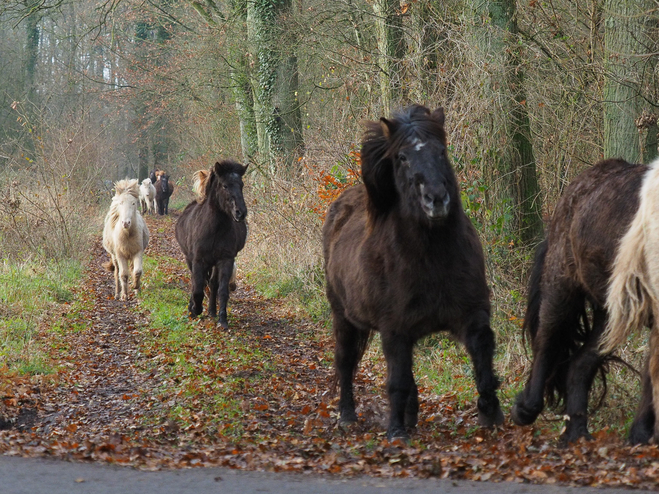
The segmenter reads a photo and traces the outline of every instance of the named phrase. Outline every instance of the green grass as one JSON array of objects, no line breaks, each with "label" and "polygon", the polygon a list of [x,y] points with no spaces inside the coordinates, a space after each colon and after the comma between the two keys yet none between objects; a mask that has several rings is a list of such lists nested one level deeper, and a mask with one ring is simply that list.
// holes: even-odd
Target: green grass
[{"label": "green grass", "polygon": [[[241,395],[246,386],[258,389],[258,379],[261,374],[271,371],[272,356],[247,342],[242,331],[238,333],[225,332],[217,328],[214,321],[207,318],[189,319],[187,312],[188,300],[187,283],[182,283],[177,274],[184,264],[170,258],[152,256],[145,259],[144,284],[139,309],[150,311],[151,320],[142,343],[141,352],[150,358],[149,371],[160,374],[161,386],[153,392],[161,403],[176,403],[164,411],[167,419],[176,423],[182,429],[193,425],[202,416],[206,434],[218,434],[234,439],[240,438],[243,433],[241,401],[236,397]],[[146,420],[161,420],[161,415]]]},{"label": "green grass", "polygon": [[303,310],[309,318],[316,322],[329,326],[331,319],[330,307],[325,295],[324,274],[321,266],[315,266],[311,269],[301,270],[291,270],[284,272],[273,269],[268,269],[267,263],[263,263],[258,270],[247,273],[247,281],[252,284],[260,295],[266,298],[277,298],[286,300],[292,305]]},{"label": "green grass", "polygon": [[37,339],[39,328],[49,310],[58,305],[71,303],[75,301],[74,288],[81,280],[82,266],[77,262],[55,263],[15,262],[4,259],[0,267],[0,322],[0,366],[6,366],[10,371],[31,375],[52,373],[54,369],[46,356],[46,351]]}]

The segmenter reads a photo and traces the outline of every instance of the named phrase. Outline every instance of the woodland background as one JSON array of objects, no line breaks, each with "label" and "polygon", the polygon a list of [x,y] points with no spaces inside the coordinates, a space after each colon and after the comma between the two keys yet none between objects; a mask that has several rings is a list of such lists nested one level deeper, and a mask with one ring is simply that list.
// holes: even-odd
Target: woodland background
[{"label": "woodland background", "polygon": [[[344,188],[359,180],[359,143],[364,119],[376,119],[410,103],[445,107],[451,158],[460,178],[464,206],[479,231],[486,253],[499,349],[499,373],[521,375],[529,364],[520,330],[528,268],[546,222],[566,185],[581,171],[606,156],[647,163],[657,156],[659,4],[656,0],[296,0],[78,0],[0,0],[0,277],[17,283],[35,274],[57,300],[58,288],[77,279],[109,203],[112,181],[126,177],[145,178],[152,168],[166,169],[177,183],[173,206],[183,206],[191,197],[191,173],[226,157],[250,164],[245,193],[249,208],[250,236],[239,261],[241,275],[267,296],[286,296],[316,320],[329,322],[324,298],[320,233],[325,207]],[[32,322],[17,323],[19,313],[6,291],[1,298],[0,357],[30,348]],[[626,349],[628,360],[638,362],[642,349]],[[39,372],[39,366],[27,366],[23,372]]]}]

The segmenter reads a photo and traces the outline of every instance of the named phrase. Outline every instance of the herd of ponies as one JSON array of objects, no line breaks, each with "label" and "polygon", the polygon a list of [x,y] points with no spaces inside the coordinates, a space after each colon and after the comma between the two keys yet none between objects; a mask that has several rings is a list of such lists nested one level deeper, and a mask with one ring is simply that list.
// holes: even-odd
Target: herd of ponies
[{"label": "herd of ponies", "polygon": [[[492,368],[496,340],[490,324],[490,292],[486,283],[484,255],[476,230],[462,208],[458,181],[448,156],[443,110],[413,105],[390,117],[367,123],[361,146],[362,183],[345,190],[328,210],[322,234],[327,297],[330,304],[335,345],[334,368],[339,391],[339,422],[357,422],[353,378],[374,331],[379,332],[387,368],[387,390],[390,411],[387,438],[407,438],[418,422],[418,390],[413,373],[413,348],[418,340],[434,332],[447,331],[464,344],[474,367],[479,425],[490,427],[502,424],[505,419],[496,393],[500,383]],[[608,159],[595,164],[573,180],[557,204],[544,239],[538,247],[529,282],[524,328],[532,343],[532,369],[511,410],[511,420],[518,425],[532,424],[547,405],[563,407],[567,420],[559,442],[568,443],[589,435],[587,420],[589,394],[596,375],[604,376],[614,352],[632,332],[650,327],[649,354],[642,372],[642,397],[628,436],[632,444],[659,442],[659,316],[659,205],[655,192],[659,187],[659,160],[649,165],[631,164],[619,159]],[[207,313],[227,329],[227,301],[235,283],[235,257],[247,241],[247,209],[243,195],[243,179],[248,167],[226,159],[194,174],[195,199],[185,209],[176,222],[176,237],[192,276],[188,312],[192,318],[200,315],[207,285]],[[165,172],[154,172],[139,185],[136,179],[118,181],[103,231],[103,245],[112,259],[106,266],[115,274],[115,299],[127,299],[129,267],[132,263],[132,288],[139,292],[143,253],[149,241],[149,231],[139,211],[166,214],[173,186]]]}]

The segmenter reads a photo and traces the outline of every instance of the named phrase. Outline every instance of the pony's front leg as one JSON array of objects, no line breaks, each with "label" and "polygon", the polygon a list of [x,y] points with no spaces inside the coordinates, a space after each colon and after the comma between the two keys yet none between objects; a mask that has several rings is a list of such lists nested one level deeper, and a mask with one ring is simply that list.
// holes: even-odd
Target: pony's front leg
[{"label": "pony's front leg", "polygon": [[139,294],[141,287],[141,277],[143,273],[143,252],[140,252],[134,257],[133,262],[133,288],[136,294]]},{"label": "pony's front leg", "polygon": [[649,371],[649,363],[650,359],[649,356],[645,363],[641,374],[642,386],[642,392],[641,401],[637,409],[634,420],[630,428],[628,439],[632,445],[641,444],[647,444],[654,435],[655,423],[656,417],[653,404],[653,397],[652,382]]},{"label": "pony's front leg", "polygon": [[217,272],[219,284],[218,291],[220,309],[218,322],[223,329],[228,329],[227,309],[227,305],[229,297],[229,282],[233,268],[233,259],[225,260],[218,263],[215,268]]},{"label": "pony's front leg", "polygon": [[357,367],[368,342],[369,332],[360,330],[345,319],[343,307],[333,308],[333,330],[335,342],[334,361],[336,376],[340,388],[339,409],[339,423],[344,424],[349,424],[357,421],[353,389],[353,380]]},{"label": "pony's front leg", "polygon": [[127,259],[119,256],[117,256],[117,266],[118,276],[120,285],[120,289],[119,300],[126,300],[127,298],[128,288],[129,268]]},{"label": "pony's front leg", "polygon": [[499,386],[499,381],[493,371],[493,358],[495,346],[494,334],[489,324],[489,315],[484,311],[476,314],[469,325],[467,325],[463,341],[472,359],[477,389],[479,396],[477,405],[478,411],[478,419],[481,426],[490,427],[503,424],[504,418],[496,392]]},{"label": "pony's front leg", "polygon": [[381,330],[383,352],[387,363],[387,389],[390,405],[390,418],[387,433],[387,439],[392,440],[396,438],[407,439],[410,437],[405,428],[405,419],[408,402],[415,386],[413,374],[413,341],[395,332],[399,328],[390,327]]},{"label": "pony's front leg", "polygon": [[120,286],[119,271],[118,262],[116,256],[112,255],[111,257],[111,261],[113,265],[113,270],[115,285],[115,293],[114,297],[117,301],[118,300],[120,295]]},{"label": "pony's front leg", "polygon": [[[659,331],[657,318],[655,316],[653,326],[651,330],[649,345],[649,357],[648,368],[652,389],[653,405],[653,409],[655,417],[654,430],[653,436],[655,444],[659,444],[659,414],[656,412],[659,411]],[[655,314],[658,314],[655,309]]]},{"label": "pony's front leg", "polygon": [[206,282],[207,267],[200,263],[192,263],[192,287],[189,305],[188,308],[189,312],[192,317],[196,317],[201,314],[203,307],[204,290]]}]

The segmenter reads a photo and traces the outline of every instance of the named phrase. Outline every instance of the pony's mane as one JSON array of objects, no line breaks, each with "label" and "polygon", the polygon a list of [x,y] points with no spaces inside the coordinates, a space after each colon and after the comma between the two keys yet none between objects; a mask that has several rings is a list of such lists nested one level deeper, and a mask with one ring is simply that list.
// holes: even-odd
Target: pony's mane
[{"label": "pony's mane", "polygon": [[426,107],[419,105],[413,105],[395,114],[393,119],[381,119],[375,122],[367,122],[361,149],[362,177],[368,193],[369,199],[368,211],[371,216],[376,216],[390,210],[398,199],[394,181],[393,158],[395,152],[412,139],[417,138],[423,141],[434,139],[446,144],[446,134],[443,126],[444,116],[443,110],[439,109],[432,113]]},{"label": "pony's mane", "polygon": [[132,196],[136,199],[139,199],[139,185],[138,179],[124,179],[114,183],[115,195],[112,199],[110,209],[105,220],[111,222],[113,228],[116,224],[119,218],[118,209],[121,194],[128,194]]},{"label": "pony's mane", "polygon": [[647,244],[653,240],[649,226],[659,207],[655,198],[656,191],[659,186],[659,158],[650,164],[639,193],[640,200],[638,208],[629,228],[620,241],[610,277],[606,305],[609,315],[607,326],[600,340],[600,350],[604,353],[611,352],[624,343],[629,334],[647,325],[653,316],[652,310],[659,305],[659,300],[655,292],[652,281],[656,274],[649,271],[656,263],[650,261],[653,256],[652,245]]},{"label": "pony's mane", "polygon": [[206,196],[206,188],[208,180],[213,170],[199,170],[193,173],[193,191],[197,197],[197,202],[203,202]]}]

